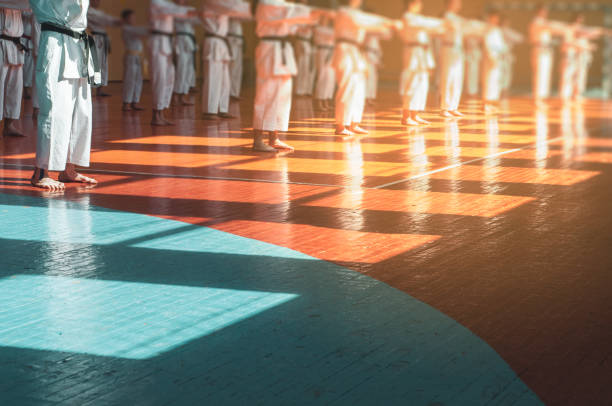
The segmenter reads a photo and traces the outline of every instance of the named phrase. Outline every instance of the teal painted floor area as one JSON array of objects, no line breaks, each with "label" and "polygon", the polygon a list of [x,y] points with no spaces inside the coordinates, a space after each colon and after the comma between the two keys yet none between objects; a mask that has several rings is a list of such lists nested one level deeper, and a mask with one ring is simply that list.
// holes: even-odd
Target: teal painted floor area
[{"label": "teal painted floor area", "polygon": [[430,405],[529,405],[542,403],[489,346],[455,321],[404,293],[359,273],[283,248],[210,229],[163,219],[93,207],[87,203],[0,194],[0,404],[159,405],[333,404]]}]

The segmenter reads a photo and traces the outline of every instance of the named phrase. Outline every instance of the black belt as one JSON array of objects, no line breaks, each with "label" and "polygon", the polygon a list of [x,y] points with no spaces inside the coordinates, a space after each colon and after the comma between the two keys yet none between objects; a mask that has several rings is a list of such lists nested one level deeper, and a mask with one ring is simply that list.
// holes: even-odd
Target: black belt
[{"label": "black belt", "polygon": [[228,37],[237,38],[243,40],[244,40],[244,36],[239,34],[228,33],[227,35]]},{"label": "black belt", "polygon": [[19,50],[25,52],[29,51],[28,47],[21,42],[21,37],[14,37],[3,34],[0,34],[0,39],[2,40],[6,40],[14,43]]},{"label": "black belt", "polygon": [[82,77],[87,77],[90,85],[94,85],[92,78],[89,75],[88,69],[89,63],[89,56],[91,55],[94,68],[94,72],[100,72],[100,66],[96,51],[91,53],[91,48],[96,46],[93,37],[85,32],[77,32],[65,27],[46,22],[41,23],[41,31],[47,31],[54,32],[69,36],[82,42],[84,46],[86,55],[85,66],[86,72],[81,72]]},{"label": "black belt", "polygon": [[174,33],[177,36],[185,36],[189,38],[190,38],[194,45],[198,42],[197,41],[195,35],[189,32],[179,31],[178,31]]},{"label": "black belt", "polygon": [[[333,51],[334,50],[334,46],[333,45],[319,44],[315,44],[315,47],[319,49],[324,49]],[[328,54],[325,60],[326,64],[328,64],[331,60],[333,56],[333,52],[332,52]]]},{"label": "black belt", "polygon": [[284,50],[285,46],[287,45],[291,46],[291,43],[289,37],[283,36],[264,36],[259,38],[260,41],[275,42],[281,43],[282,51],[281,50],[282,60],[283,66],[285,66],[287,62]]},{"label": "black belt", "polygon": [[172,33],[161,31],[155,30],[151,30],[150,33],[151,35],[155,35],[164,36],[171,38],[175,35]]},{"label": "black belt", "polygon": [[230,58],[233,58],[233,54],[232,52],[231,45],[227,37],[207,32],[206,34],[205,32],[205,37],[210,38],[214,38],[222,40],[225,44],[230,56]]},{"label": "black belt", "polygon": [[105,32],[97,31],[93,31],[92,29],[91,34],[93,36],[99,36],[103,37],[104,41],[106,55],[111,53],[111,46],[109,37],[107,33]]}]

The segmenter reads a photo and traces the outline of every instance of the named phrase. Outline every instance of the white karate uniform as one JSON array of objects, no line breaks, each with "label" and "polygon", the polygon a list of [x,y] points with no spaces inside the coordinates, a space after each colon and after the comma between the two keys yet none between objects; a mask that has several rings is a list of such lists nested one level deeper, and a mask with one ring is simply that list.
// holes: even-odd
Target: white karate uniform
[{"label": "white karate uniform", "polygon": [[108,86],[108,56],[110,52],[110,39],[107,32],[107,27],[117,25],[121,22],[119,19],[104,12],[102,10],[90,7],[87,14],[88,27],[95,41],[97,55],[101,70],[102,80],[102,86]]},{"label": "white karate uniform", "polygon": [[[20,119],[23,87],[23,67],[25,56],[25,52],[19,49],[15,43],[9,40],[1,39],[0,45],[0,121],[4,118],[15,119]],[[0,0],[0,32],[7,36],[21,39],[23,33],[22,10],[28,8],[27,4],[16,0]]]},{"label": "white karate uniform", "polygon": [[31,88],[33,84],[34,76],[35,56],[33,52],[33,15],[31,11],[22,11],[23,33],[23,42],[30,51],[26,53],[23,68],[23,86],[26,88]]},{"label": "white karate uniform", "polygon": [[230,72],[230,63],[233,57],[228,37],[230,17],[239,18],[250,18],[250,4],[241,0],[205,0],[205,7],[206,13],[203,24],[206,35],[204,43],[203,64],[204,75],[202,97],[202,107],[204,112],[209,114],[228,113],[231,83]]},{"label": "white karate uniform", "polygon": [[335,72],[332,63],[332,59],[334,48],[335,37],[333,27],[318,26],[314,28],[314,35],[313,40],[315,48],[315,63],[317,74],[317,79],[315,87],[315,98],[319,100],[333,100],[336,83],[335,82]]},{"label": "white karate uniform", "polygon": [[593,52],[596,48],[595,45],[590,42],[588,38],[584,37],[580,37],[577,39],[578,57],[578,67],[576,92],[575,97],[581,97],[586,93],[588,85],[588,73],[593,60]]},{"label": "white karate uniform", "polygon": [[[560,77],[559,95],[562,99],[566,100],[577,97],[583,93],[583,83],[586,83],[586,72],[590,63],[588,55],[588,42],[590,38],[595,38],[600,35],[601,30],[593,28],[581,27],[574,26],[566,30],[563,36],[562,49],[562,57]],[[586,47],[586,58],[581,49]]]},{"label": "white karate uniform", "polygon": [[454,111],[458,109],[462,93],[464,77],[464,68],[465,62],[464,58],[463,43],[464,36],[482,36],[486,26],[481,22],[472,20],[468,20],[454,13],[448,12],[443,16],[446,22],[441,53],[440,65],[441,69],[440,73],[441,101],[440,106],[442,110]]},{"label": "white karate uniform", "polygon": [[244,39],[242,25],[241,21],[236,19],[230,19],[228,38],[232,52],[232,60],[230,63],[230,79],[231,83],[230,94],[233,97],[240,97],[243,79]]},{"label": "white karate uniform", "polygon": [[366,78],[368,63],[361,49],[368,32],[384,32],[381,28],[385,23],[385,18],[363,12],[349,7],[341,7],[337,10],[335,25],[336,45],[333,58],[333,64],[336,71],[336,77],[338,88],[336,95],[336,125],[349,126],[354,123],[360,123],[362,119],[366,96]]},{"label": "white karate uniform", "polygon": [[532,57],[531,59],[533,75],[532,84],[534,97],[542,99],[550,97],[551,78],[553,63],[554,52],[553,43],[553,35],[562,35],[569,27],[564,24],[547,20],[536,16],[530,25],[529,32],[530,41],[532,46]]},{"label": "white karate uniform", "polygon": [[483,94],[483,98],[486,102],[493,101],[499,101],[501,93],[502,78],[503,58],[508,49],[501,28],[492,25],[487,31],[483,40],[483,45],[484,53],[482,78]]},{"label": "white karate uniform", "polygon": [[311,95],[313,90],[314,80],[316,73],[314,61],[314,48],[312,43],[313,35],[313,29],[309,26],[301,26],[296,29],[295,53],[297,57],[297,74],[295,84],[295,95],[302,96]]},{"label": "white karate uniform", "polygon": [[30,55],[32,55],[33,63],[33,69],[32,90],[32,107],[37,110],[40,106],[36,89],[35,70],[38,58],[38,51],[40,42],[41,32],[41,28],[40,24],[32,13],[31,20],[31,39],[32,47],[30,51]]},{"label": "white karate uniform", "polygon": [[383,55],[379,37],[375,35],[368,35],[365,42],[365,47],[364,49],[366,60],[368,64],[366,90],[366,99],[373,100],[377,98],[379,77],[378,70],[382,62]]},{"label": "white karate uniform", "polygon": [[175,75],[175,70],[173,60],[173,49],[172,38],[174,31],[174,18],[188,17],[188,13],[194,9],[193,7],[181,6],[167,0],[151,0],[150,7],[150,23],[152,34],[149,41],[149,45],[151,56],[151,72],[153,103],[153,110],[163,110],[169,107],[171,100],[174,87]]},{"label": "white karate uniform", "polygon": [[176,69],[176,76],[174,88],[174,93],[184,95],[188,94],[195,80],[195,54],[197,45],[195,38],[195,32],[193,26],[194,23],[200,23],[199,19],[175,19],[175,36],[174,40]]},{"label": "white karate uniform", "polygon": [[406,12],[403,16],[400,36],[404,44],[403,59],[403,67],[400,93],[403,98],[403,110],[420,111],[425,110],[429,89],[429,78],[430,72],[435,66],[429,34],[441,35],[444,31],[445,22],[440,19],[427,17],[417,14]]},{"label": "white karate uniform", "polygon": [[518,32],[508,27],[503,27],[502,30],[507,47],[502,60],[502,73],[501,85],[502,91],[506,91],[511,88],[513,79],[515,57],[513,49],[518,44],[524,42],[524,36]]},{"label": "white karate uniform", "polygon": [[[88,77],[95,77],[96,83],[100,80],[99,73],[95,74],[91,57],[87,61],[82,41],[63,34],[49,31],[43,31],[40,38],[39,55],[36,70],[36,83],[40,106],[40,113],[38,119],[38,137],[36,157],[36,164],[38,168],[54,171],[64,171],[67,162],[80,166],[89,166],[92,123],[91,92]],[[87,12],[90,0],[29,0],[37,20],[42,24],[46,22],[61,26],[77,32],[83,32],[87,27]]]},{"label": "white karate uniform", "polygon": [[288,2],[284,0],[261,0],[256,10],[256,35],[261,39],[255,51],[256,81],[256,89],[254,105],[254,118],[253,129],[264,131],[287,131],[289,122],[292,98],[292,77],[297,74],[297,64],[292,46],[288,37],[294,33],[298,24],[314,24],[314,18],[310,7],[300,4]]},{"label": "white karate uniform", "polygon": [[480,38],[476,37],[470,37],[465,39],[466,70],[465,74],[466,86],[466,93],[471,96],[477,96],[480,90],[481,76],[480,72],[482,63],[483,52],[482,49],[482,42]]},{"label": "white karate uniform", "polygon": [[144,54],[143,37],[149,36],[149,31],[148,27],[141,27],[137,26],[123,25],[122,30],[122,35],[125,50],[124,61],[123,90],[123,102],[130,104],[139,102],[142,93],[143,77]]}]

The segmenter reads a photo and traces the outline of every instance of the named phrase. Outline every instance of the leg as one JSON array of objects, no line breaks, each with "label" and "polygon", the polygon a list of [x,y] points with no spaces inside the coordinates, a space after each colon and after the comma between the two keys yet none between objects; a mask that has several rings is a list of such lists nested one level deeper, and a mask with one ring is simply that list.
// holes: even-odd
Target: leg
[{"label": "leg", "polygon": [[21,111],[23,84],[23,76],[22,65],[10,65],[8,69],[5,82],[5,93],[4,110],[5,124],[3,133],[7,136],[14,136],[23,137],[24,135],[22,131],[18,129],[16,124],[20,117]]},{"label": "leg", "polygon": [[229,119],[235,118],[228,113],[229,109],[230,95],[230,90],[231,84],[229,64],[228,62],[223,62],[221,65],[221,69],[219,77],[219,117]]}]

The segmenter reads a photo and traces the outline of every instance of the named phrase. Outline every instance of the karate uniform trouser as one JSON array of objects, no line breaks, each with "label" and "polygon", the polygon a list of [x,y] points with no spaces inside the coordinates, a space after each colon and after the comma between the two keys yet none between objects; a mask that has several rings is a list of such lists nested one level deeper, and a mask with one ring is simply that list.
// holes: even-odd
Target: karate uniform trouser
[{"label": "karate uniform trouser", "polygon": [[153,104],[153,109],[158,110],[164,110],[170,106],[174,86],[175,74],[175,70],[172,58],[172,55],[168,55],[161,53],[156,53],[151,56],[151,72],[152,82]]},{"label": "karate uniform trouser", "polygon": [[313,80],[315,73],[312,67],[312,62],[313,54],[310,50],[305,50],[299,57],[297,63],[297,74],[295,86],[297,87],[295,91],[297,95],[302,96],[308,95],[312,94],[313,88]]},{"label": "karate uniform trouser", "polygon": [[578,66],[577,79],[577,83],[578,83],[575,96],[581,97],[586,93],[588,86],[588,72],[590,68],[590,64],[586,62],[581,61]]},{"label": "karate uniform trouser", "polygon": [[374,64],[370,64],[367,74],[367,81],[366,98],[372,100],[377,99],[378,83],[379,77],[377,68]]},{"label": "karate uniform trouser", "polygon": [[457,110],[460,102],[462,92],[464,76],[464,61],[463,52],[459,49],[448,47],[444,47],[441,51],[441,82],[440,86],[441,98],[441,109],[451,111]]},{"label": "karate uniform trouser", "polygon": [[481,81],[480,72],[480,60],[471,60],[468,56],[467,60],[466,71],[466,93],[471,96],[475,96],[479,93],[480,87],[480,79]]},{"label": "karate uniform trouser", "polygon": [[31,50],[25,54],[25,59],[23,67],[23,86],[27,88],[31,88],[33,84],[34,78],[35,57],[34,56],[32,50]]},{"label": "karate uniform trouser", "polygon": [[331,65],[324,66],[326,67],[319,68],[319,74],[315,91],[315,98],[321,100],[332,100],[334,95],[335,87],[335,71]]},{"label": "karate uniform trouser", "polygon": [[501,87],[502,91],[508,91],[511,87],[513,75],[513,63],[511,58],[505,57],[502,63],[501,80]]},{"label": "karate uniform trouser", "polygon": [[365,106],[366,90],[366,81],[365,72],[361,71],[357,71],[350,69],[346,69],[337,71],[338,79],[338,90],[336,94],[336,125],[349,126],[354,123],[361,123]]},{"label": "karate uniform trouser", "polygon": [[405,81],[404,88],[402,93],[403,97],[403,109],[413,111],[425,111],[429,88],[429,73],[426,71],[408,70],[404,72]]},{"label": "karate uniform trouser", "polygon": [[140,100],[142,90],[143,80],[141,57],[138,55],[130,54],[126,54],[124,58],[124,68],[123,91],[123,103],[138,103]]},{"label": "karate uniform trouser", "polygon": [[256,89],[254,105],[254,119],[253,128],[256,130],[269,131],[287,131],[288,129],[292,100],[292,76],[284,76],[256,77]]},{"label": "karate uniform trouser", "polygon": [[[89,166],[91,145],[92,117],[91,90],[86,78],[60,80],[62,66],[61,62],[63,51],[50,41],[48,48],[54,47],[58,49],[47,49],[46,54],[41,55],[42,60],[49,64],[43,69],[37,66],[36,79],[37,93],[40,105],[40,112],[38,118],[38,133],[36,159],[36,164],[38,168],[54,171],[64,171],[67,162],[80,166]],[[44,50],[46,45],[42,42],[40,50]]]},{"label": "karate uniform trouser", "polygon": [[545,48],[534,48],[532,51],[532,63],[533,75],[532,84],[534,97],[542,99],[550,97],[551,78],[553,62],[553,54],[551,49]]},{"label": "karate uniform trouser", "polygon": [[232,47],[233,51],[234,58],[230,64],[230,70],[231,84],[230,95],[233,97],[240,97],[242,85],[243,77],[243,67],[242,44],[238,47]]},{"label": "karate uniform trouser", "polygon": [[177,62],[176,69],[176,76],[174,88],[174,92],[178,94],[184,95],[188,94],[193,82],[193,78],[195,75],[193,61],[193,53],[189,52],[190,53],[181,53],[177,54],[176,61]]},{"label": "karate uniform trouser", "polygon": [[108,86],[108,57],[106,45],[106,37],[98,35],[93,35],[96,46],[95,47],[97,53],[98,59],[100,66],[102,81],[102,86]]},{"label": "karate uniform trouser", "polygon": [[560,80],[559,91],[559,96],[563,99],[569,99],[575,96],[577,92],[578,82],[578,62],[576,56],[564,56],[561,66]]},{"label": "karate uniform trouser", "polygon": [[486,101],[499,101],[501,94],[501,65],[493,66],[489,66],[485,63],[483,71],[483,99]]},{"label": "karate uniform trouser", "polygon": [[202,98],[203,107],[203,112],[210,114],[228,113],[229,109],[230,89],[230,84],[229,61],[224,61],[204,60],[203,72],[204,76]]},{"label": "karate uniform trouser", "polygon": [[23,65],[11,65],[5,64],[0,67],[0,120],[5,118],[14,119],[20,119],[23,87]]}]

